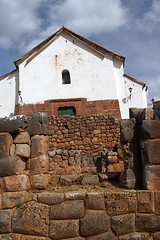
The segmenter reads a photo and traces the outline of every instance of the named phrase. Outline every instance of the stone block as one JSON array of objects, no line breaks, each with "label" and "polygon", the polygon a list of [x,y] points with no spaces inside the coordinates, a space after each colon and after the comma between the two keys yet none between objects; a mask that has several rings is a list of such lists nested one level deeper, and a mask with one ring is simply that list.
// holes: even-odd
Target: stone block
[{"label": "stone block", "polygon": [[16,136],[14,139],[14,143],[19,144],[25,144],[23,143],[30,145],[30,134],[28,132],[24,131],[20,131]]},{"label": "stone block", "polygon": [[98,234],[100,235],[92,236],[85,239],[90,240],[117,240],[117,236],[116,238],[115,235],[114,236],[112,232],[105,232],[107,233]]},{"label": "stone block", "polygon": [[49,159],[47,155],[41,155],[35,158],[31,158],[30,161],[30,174],[33,175],[31,174],[46,173],[49,169]]},{"label": "stone block", "polygon": [[134,171],[131,169],[127,169],[125,170],[122,172],[121,172],[119,180],[120,181],[120,185],[124,188],[129,189],[135,189],[136,185],[136,177]]},{"label": "stone block", "polygon": [[4,190],[8,192],[8,191],[11,192],[15,192],[24,190],[28,190],[30,189],[30,185],[29,178],[27,175],[23,175],[23,174],[21,175],[17,175],[5,177],[3,178],[4,184]]},{"label": "stone block", "polygon": [[63,175],[60,177],[60,181],[61,185],[69,185],[67,186],[71,185],[76,184],[81,184],[82,182],[82,180],[84,176],[81,174],[72,174],[68,175]]},{"label": "stone block", "polygon": [[137,108],[131,108],[130,111],[130,118],[135,118],[136,119],[136,123],[139,124],[143,123],[142,122],[145,118],[145,109]]},{"label": "stone block", "polygon": [[64,201],[64,193],[53,192],[43,191],[42,193],[38,193],[37,196],[38,202],[39,202],[50,205],[54,205],[60,203]]},{"label": "stone block", "polygon": [[160,190],[160,167],[159,165],[155,165],[149,166],[151,165],[146,165],[145,167],[144,165],[143,180],[143,188],[149,190]]},{"label": "stone block", "polygon": [[30,192],[24,191],[20,191],[22,192],[6,192],[2,194],[2,207],[3,209],[12,208],[17,206],[17,207],[24,203],[32,200],[33,196],[34,195]]},{"label": "stone block", "polygon": [[33,235],[48,236],[49,220],[49,206],[48,206],[44,204],[33,202],[31,200],[31,202],[24,204],[18,208],[16,208],[12,218],[12,226],[13,232],[15,232],[24,234],[29,235],[32,233]]},{"label": "stone block", "polygon": [[160,119],[160,101],[154,101],[153,104],[154,115],[155,119]]},{"label": "stone block", "polygon": [[160,138],[160,120],[144,120],[142,124],[142,130],[141,135],[144,140],[151,139],[155,139]]},{"label": "stone block", "polygon": [[47,174],[46,174],[40,173],[42,174],[32,175],[30,176],[30,180],[31,188],[34,189],[42,190],[46,188],[48,184],[48,178]]},{"label": "stone block", "polygon": [[141,232],[159,232],[160,230],[160,217],[159,215],[149,214],[137,214],[136,217],[136,231]]},{"label": "stone block", "polygon": [[82,181],[82,185],[98,185],[99,183],[99,179],[98,175],[88,175],[84,176]]},{"label": "stone block", "polygon": [[104,210],[105,208],[104,194],[103,193],[91,192],[87,194],[86,205],[86,206],[88,209],[97,210]]},{"label": "stone block", "polygon": [[48,137],[46,136],[41,136],[35,135],[37,136],[33,136],[31,139],[31,158],[34,158],[40,155],[47,155],[48,149]]},{"label": "stone block", "polygon": [[160,232],[156,232],[158,233],[154,233],[152,234],[153,240],[160,240]]},{"label": "stone block", "polygon": [[70,201],[66,201],[62,203],[57,204],[53,206],[51,206],[50,217],[50,219],[55,220],[61,220],[74,219],[78,219],[83,217],[84,215],[84,201],[82,200],[74,200]]},{"label": "stone block", "polygon": [[65,194],[65,199],[68,200],[84,200],[86,198],[87,194],[87,190],[85,189],[80,189],[82,190],[78,190],[67,192]]},{"label": "stone block", "polygon": [[118,237],[123,235],[131,233],[135,231],[135,215],[133,214],[124,214],[126,215],[121,215],[112,217],[111,224],[112,230],[114,234]]},{"label": "stone block", "polygon": [[21,174],[24,170],[26,165],[24,161],[23,161],[17,156],[11,156],[7,157],[0,159],[0,177],[2,177],[14,175]]},{"label": "stone block", "polygon": [[29,119],[25,116],[21,115],[17,115],[17,116],[10,117],[0,118],[0,132],[17,133],[19,130],[24,129],[28,130],[29,123]]},{"label": "stone block", "polygon": [[154,208],[154,192],[146,191],[138,191],[137,194],[137,200],[138,212],[141,213],[154,213],[155,209]]},{"label": "stone block", "polygon": [[0,234],[5,233],[10,233],[11,231],[11,224],[12,210],[6,209],[8,210],[0,210]]},{"label": "stone block", "polygon": [[128,191],[124,192],[111,192],[105,193],[105,199],[106,209],[109,216],[114,216],[122,214],[133,213],[135,213],[137,209],[137,199],[136,192],[132,191]]},{"label": "stone block", "polygon": [[132,141],[134,136],[134,134],[135,122],[136,122],[134,118],[130,118],[132,119],[125,119],[121,120],[120,124],[121,134],[121,138],[123,143],[128,143]]},{"label": "stone block", "polygon": [[31,235],[33,236],[29,235],[21,235],[21,239],[19,240],[51,240],[51,239],[47,237],[35,236]]},{"label": "stone block", "polygon": [[151,235],[147,233],[137,233],[136,232],[122,236],[117,239],[121,240],[153,240],[151,237]]},{"label": "stone block", "polygon": [[66,239],[66,238],[62,240],[84,240],[86,239],[82,237],[76,237],[74,238],[68,238]]},{"label": "stone block", "polygon": [[56,220],[54,221],[50,221],[50,225],[49,236],[51,239],[57,240],[67,238],[72,238],[77,239],[75,238],[79,236],[79,220],[59,220],[61,221]]},{"label": "stone block", "polygon": [[37,112],[33,113],[31,121],[29,127],[29,131],[31,135],[46,135],[48,132],[48,126],[49,122],[48,121],[48,117],[47,113],[41,112]]},{"label": "stone block", "polygon": [[158,191],[156,191],[155,194],[155,212],[156,214],[160,214],[160,192]]},{"label": "stone block", "polygon": [[15,154],[20,157],[25,158],[29,158],[30,156],[31,150],[29,145],[27,144],[16,144]]},{"label": "stone block", "polygon": [[104,233],[108,231],[109,231],[110,227],[110,218],[109,218],[104,210],[87,210],[85,215],[84,218],[80,219],[80,235],[83,237],[90,237],[96,235],[100,235],[98,234]]},{"label": "stone block", "polygon": [[8,155],[12,156],[15,155],[15,148],[16,148],[15,144],[12,144],[10,148],[10,154]]},{"label": "stone block", "polygon": [[0,159],[6,157],[8,157],[10,153],[10,148],[13,142],[12,136],[8,133],[0,133]]},{"label": "stone block", "polygon": [[160,164],[160,139],[155,139],[153,140],[148,140],[141,143],[142,158],[143,164],[148,164],[153,165]]},{"label": "stone block", "polygon": [[22,240],[22,235],[21,234],[9,233],[10,234],[6,234],[0,235],[0,240]]}]

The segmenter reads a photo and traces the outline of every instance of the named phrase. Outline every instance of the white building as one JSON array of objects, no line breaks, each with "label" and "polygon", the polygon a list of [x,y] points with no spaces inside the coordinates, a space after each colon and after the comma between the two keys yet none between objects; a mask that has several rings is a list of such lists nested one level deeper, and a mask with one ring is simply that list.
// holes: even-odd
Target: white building
[{"label": "white building", "polygon": [[129,107],[147,108],[147,100],[146,98],[147,86],[143,83],[135,79],[124,74],[124,64],[125,58],[104,48],[89,40],[63,27],[30,51],[14,62],[17,70],[0,77],[0,117],[8,116],[12,114],[22,114],[31,115],[33,111],[44,111],[54,115],[67,113],[72,114],[111,114],[116,117],[129,118]]}]

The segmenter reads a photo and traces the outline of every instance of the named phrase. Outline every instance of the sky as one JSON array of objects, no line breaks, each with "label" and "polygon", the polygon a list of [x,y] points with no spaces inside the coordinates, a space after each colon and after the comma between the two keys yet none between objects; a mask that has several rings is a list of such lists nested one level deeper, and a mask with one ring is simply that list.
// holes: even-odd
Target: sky
[{"label": "sky", "polygon": [[86,37],[112,51],[125,57],[125,73],[145,83],[148,87],[148,105],[150,105],[152,99],[156,100],[160,100],[160,65],[160,0],[26,0],[0,0],[0,76],[1,76],[15,69],[13,62],[32,48],[59,29],[62,25],[66,27],[85,37]]}]

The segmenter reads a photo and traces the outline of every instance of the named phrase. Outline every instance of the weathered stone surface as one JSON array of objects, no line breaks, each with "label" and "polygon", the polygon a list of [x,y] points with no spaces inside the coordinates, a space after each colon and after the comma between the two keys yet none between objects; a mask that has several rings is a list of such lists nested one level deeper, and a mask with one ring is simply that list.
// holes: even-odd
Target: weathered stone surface
[{"label": "weathered stone surface", "polygon": [[78,219],[83,217],[84,215],[84,201],[82,200],[74,200],[70,201],[66,201],[62,203],[57,204],[53,206],[51,206],[50,217],[50,219],[55,220],[61,220],[74,219]]},{"label": "weathered stone surface", "polygon": [[88,209],[99,210],[104,210],[105,208],[104,194],[102,193],[92,192],[87,194],[86,205]]},{"label": "weathered stone surface", "polygon": [[135,189],[136,185],[136,177],[133,170],[131,169],[127,169],[125,170],[122,172],[121,172],[119,180],[120,180],[120,185],[125,188],[128,189]]},{"label": "weathered stone surface", "polygon": [[156,214],[160,214],[160,192],[158,191],[159,192],[155,192],[155,212]]},{"label": "weathered stone surface", "polygon": [[14,175],[22,173],[25,168],[25,162],[24,162],[17,156],[11,156],[4,158],[0,159],[0,177],[2,177]]},{"label": "weathered stone surface", "polygon": [[149,214],[137,214],[136,217],[136,231],[141,232],[156,232],[160,231],[160,217],[159,215]]},{"label": "weathered stone surface", "polygon": [[8,133],[0,133],[0,158],[8,157],[10,152],[10,148],[13,142],[12,136]]},{"label": "weathered stone surface", "polygon": [[105,204],[106,202],[106,208],[108,215],[115,216],[115,215],[131,213],[135,213],[137,208],[137,201],[136,192],[133,192],[127,191],[125,192],[111,192],[105,193],[105,197],[106,199]]},{"label": "weathered stone surface", "polygon": [[141,143],[142,155],[142,159],[144,164],[149,164],[151,165],[160,164],[160,139],[155,139],[153,140],[148,140],[144,142]]},{"label": "weathered stone surface", "polygon": [[31,235],[33,236],[29,235],[22,235],[20,240],[51,240],[51,239],[47,237],[35,236]]},{"label": "weathered stone surface", "polygon": [[11,234],[6,234],[0,235],[0,240],[22,240],[22,235],[13,233],[9,233]]},{"label": "weathered stone surface", "polygon": [[15,175],[13,176],[4,177],[3,179],[4,183],[4,187],[5,191],[15,192],[24,190],[28,190],[30,189],[30,185],[29,178],[27,175]]},{"label": "weathered stone surface", "polygon": [[84,240],[86,239],[82,237],[76,237],[74,238],[68,238],[66,239],[66,238],[62,240]]},{"label": "weathered stone surface", "polygon": [[31,158],[30,161],[30,174],[34,174],[43,173],[47,172],[49,168],[49,159],[47,155],[41,155],[35,158]]},{"label": "weathered stone surface", "polygon": [[10,233],[11,231],[11,224],[12,210],[0,210],[0,231],[1,235],[3,233]]},{"label": "weathered stone surface", "polygon": [[141,213],[154,213],[155,210],[154,205],[154,192],[146,191],[138,191],[137,194],[137,198],[138,212]]},{"label": "weathered stone surface", "polygon": [[15,154],[20,157],[25,158],[29,158],[30,156],[31,150],[29,145],[27,144],[16,144]]},{"label": "weathered stone surface", "polygon": [[15,155],[15,151],[16,147],[15,144],[12,144],[10,148],[10,156],[11,156]]},{"label": "weathered stone surface", "polygon": [[18,208],[16,210],[12,218],[12,226],[13,232],[19,233],[26,234],[30,235],[32,232],[32,235],[48,236],[49,218],[48,220],[49,214],[49,207],[46,205],[39,203],[34,202],[31,202],[24,204]]},{"label": "weathered stone surface", "polygon": [[107,233],[103,233],[99,235],[93,236],[86,238],[88,240],[117,240],[117,237],[114,236],[112,232],[105,232]]},{"label": "weathered stone surface", "polygon": [[86,198],[87,194],[87,190],[83,189],[82,189],[80,190],[79,190],[68,192],[65,193],[65,199],[68,200],[84,200]]},{"label": "weathered stone surface", "polygon": [[153,139],[160,138],[160,121],[158,120],[144,120],[142,123],[142,135],[141,133],[142,138],[146,140],[147,139]]},{"label": "weathered stone surface", "polygon": [[57,240],[65,238],[74,238],[74,239],[79,236],[79,220],[62,220],[60,221],[56,220],[54,221],[50,221],[50,226],[49,237],[55,240]]},{"label": "weathered stone surface", "polygon": [[22,144],[26,143],[26,144],[30,145],[30,134],[28,132],[24,131],[20,131],[16,137],[14,139],[14,143]]},{"label": "weathered stone surface", "polygon": [[81,184],[82,182],[82,180],[84,176],[81,174],[72,174],[70,175],[63,175],[60,177],[60,181],[61,185],[66,185]]},{"label": "weathered stone surface", "polygon": [[112,227],[112,231],[113,231],[115,235],[119,237],[120,236],[131,233],[135,231],[135,215],[133,214],[124,214],[126,215],[121,215],[112,217],[111,223]]},{"label": "weathered stone surface", "polygon": [[4,132],[15,133],[19,131],[21,129],[27,129],[29,124],[29,121],[27,117],[22,115],[17,115],[17,116],[2,118],[0,118],[0,132]]},{"label": "weathered stone surface", "polygon": [[48,178],[47,174],[40,173],[42,174],[32,175],[30,176],[30,180],[31,188],[33,189],[37,189],[41,190],[46,188],[48,184]]},{"label": "weathered stone surface", "polygon": [[48,132],[48,117],[47,113],[41,112],[36,112],[34,113],[33,113],[31,122],[30,123],[29,130],[31,135],[46,135]]},{"label": "weathered stone surface", "polygon": [[135,120],[134,118],[130,119],[125,119],[121,120],[120,126],[121,130],[121,136],[123,143],[127,143],[131,142],[134,136]]},{"label": "weathered stone surface", "polygon": [[131,108],[130,111],[130,118],[135,118],[137,123],[140,124],[141,124],[144,119],[145,119],[145,109],[137,108]]},{"label": "weathered stone surface", "polygon": [[44,203],[50,205],[52,205],[60,203],[64,201],[64,193],[53,192],[43,191],[44,192],[40,193],[37,194],[38,202]]},{"label": "weathered stone surface", "polygon": [[2,198],[2,208],[12,208],[16,206],[18,206],[24,203],[32,200],[33,196],[34,195],[30,192],[24,191],[20,192],[7,192],[3,193]]},{"label": "weathered stone surface", "polygon": [[[152,234],[153,240],[160,240],[160,232],[156,232],[158,233],[154,233]],[[147,238],[147,240],[148,240],[148,239]]]},{"label": "weathered stone surface", "polygon": [[144,165],[143,181],[143,185],[144,189],[153,190],[160,190],[160,167],[159,165],[155,165],[151,166],[150,165],[146,165],[145,167]]},{"label": "weathered stone surface", "polygon": [[47,155],[48,149],[48,137],[46,136],[42,136],[44,135],[40,136],[36,135],[37,136],[33,136],[31,139],[31,158],[34,158],[39,156],[40,155]]},{"label": "weathered stone surface", "polygon": [[121,240],[152,240],[151,235],[147,233],[139,233],[133,232],[135,233],[128,234],[124,236],[119,237],[118,239]]},{"label": "weathered stone surface", "polygon": [[88,210],[87,209],[86,214],[80,221],[80,235],[84,237],[88,237],[101,234],[102,233],[109,231],[110,227],[110,218],[109,218],[104,210]]},{"label": "weathered stone surface", "polygon": [[89,175],[87,176],[88,175],[84,176],[83,180],[82,181],[82,185],[95,185],[99,184],[99,180],[98,175]]},{"label": "weathered stone surface", "polygon": [[160,101],[154,101],[153,103],[153,107],[155,119],[160,119]]}]

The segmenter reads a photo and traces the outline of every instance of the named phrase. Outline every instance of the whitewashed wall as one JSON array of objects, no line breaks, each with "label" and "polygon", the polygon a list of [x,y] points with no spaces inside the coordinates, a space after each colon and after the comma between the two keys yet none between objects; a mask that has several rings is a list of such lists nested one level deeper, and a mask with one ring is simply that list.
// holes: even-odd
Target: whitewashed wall
[{"label": "whitewashed wall", "polygon": [[7,75],[0,79],[0,117],[3,117],[8,116],[15,113],[16,95],[16,86],[17,76],[18,76],[16,71],[14,71],[14,72],[8,75]]}]

